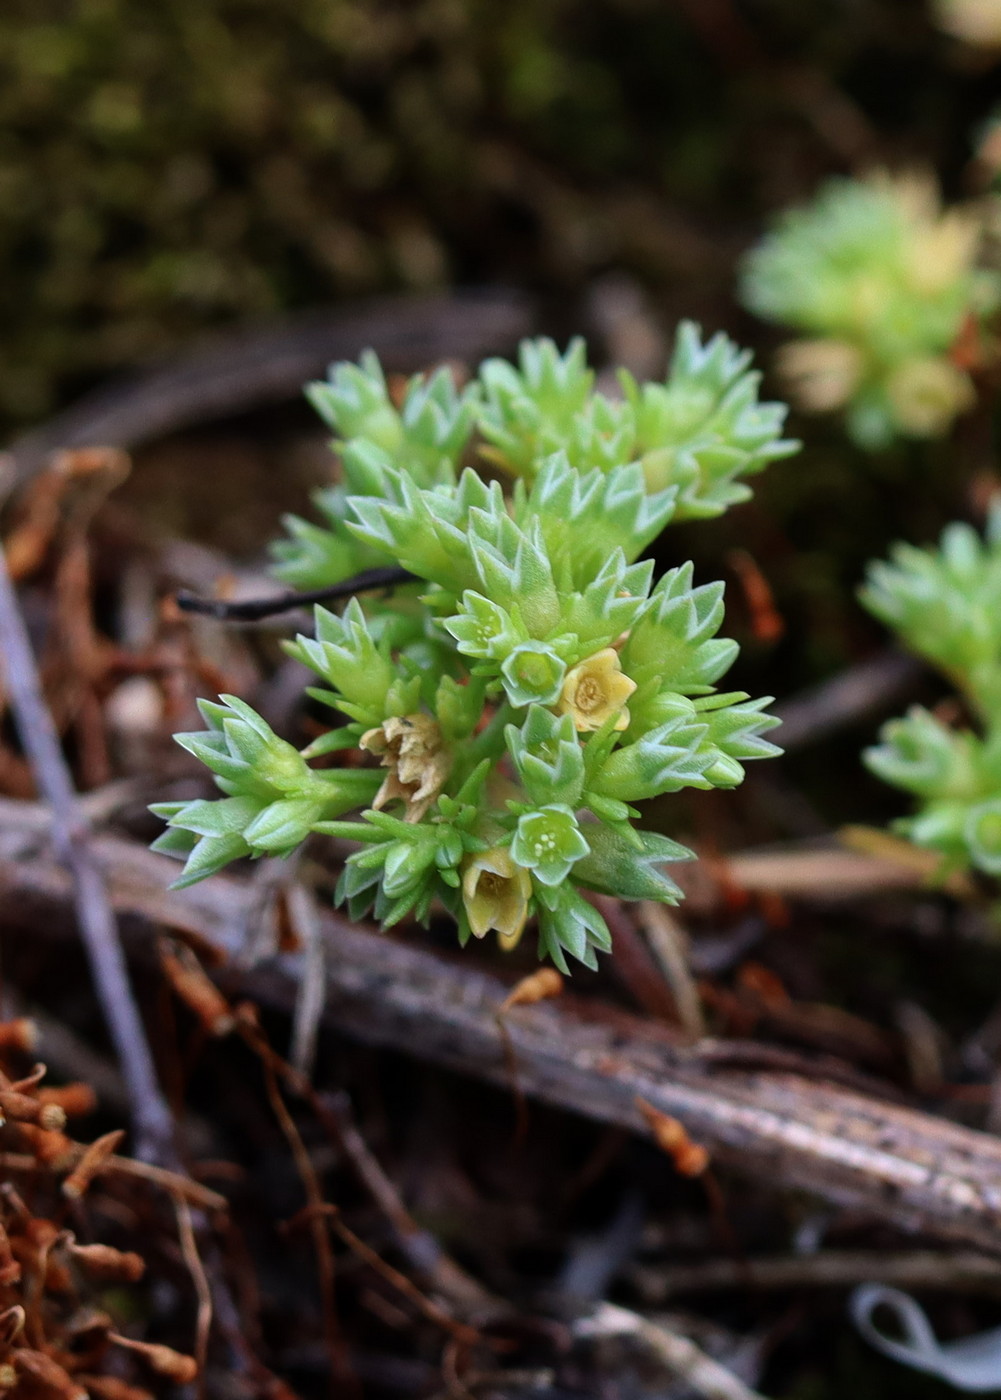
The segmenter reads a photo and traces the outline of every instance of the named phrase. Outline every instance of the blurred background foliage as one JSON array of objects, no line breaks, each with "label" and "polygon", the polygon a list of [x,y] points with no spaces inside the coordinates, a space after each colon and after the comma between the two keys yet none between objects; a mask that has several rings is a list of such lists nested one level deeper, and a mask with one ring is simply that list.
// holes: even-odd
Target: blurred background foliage
[{"label": "blurred background foliage", "polygon": [[[950,202],[984,189],[990,174],[972,158],[980,131],[1001,99],[1001,64],[936,25],[950,0],[818,0],[2,0],[0,17],[0,441],[45,418],[89,386],[230,326],[255,325],[294,309],[345,304],[380,293],[500,283],[526,288],[542,303],[541,328],[561,338],[594,327],[594,291],[609,274],[625,274],[659,332],[685,315],[729,331],[767,368],[785,332],[760,323],[736,303],[736,266],[779,211],[810,199],[824,180],[878,166],[934,169]],[[671,531],[660,565],[693,558],[699,579],[727,577],[727,629],[744,647],[732,683],[783,696],[887,645],[887,632],[853,603],[865,566],[896,538],[929,541],[956,515],[974,514],[997,479],[997,424],[987,397],[944,441],[897,444],[874,458],[851,446],[836,419],[793,418],[805,452],[760,477],[754,500],[714,523]],[[307,488],[329,479],[330,459],[318,424],[303,406],[150,443],[141,450],[98,559],[118,577],[125,541],[146,538],[128,519],[128,507],[159,534],[207,542],[234,558],[258,558],[283,509],[308,510]],[[779,966],[811,1000],[829,995],[882,1024],[900,997],[925,999],[951,1029],[988,1014],[997,982],[995,950],[864,927],[865,977],[859,977],[860,928],[838,912],[829,929],[817,919],[778,935]],[[858,751],[876,735],[868,720],[763,772],[725,803],[692,803],[689,826],[707,851],[897,815],[905,804],[861,769]],[[809,1327],[786,1343],[791,1396],[921,1396],[942,1387],[872,1356],[844,1327],[842,1299],[809,1305]],[[525,1207],[527,1156],[504,1186]],[[453,1083],[413,1101],[453,1103]],[[274,638],[253,645],[273,664]],[[941,694],[932,680],[919,693],[930,704]]]},{"label": "blurred background foliage", "polygon": [[40,418],[94,380],[180,346],[206,328],[381,291],[505,281],[532,288],[549,298],[555,330],[591,279],[612,267],[637,274],[669,320],[682,312],[730,325],[734,261],[772,211],[812,191],[821,176],[876,161],[931,160],[954,185],[969,154],[970,128],[989,110],[997,84],[990,66],[941,34],[916,0],[170,0],[6,0],[0,13],[0,426],[5,432]]}]

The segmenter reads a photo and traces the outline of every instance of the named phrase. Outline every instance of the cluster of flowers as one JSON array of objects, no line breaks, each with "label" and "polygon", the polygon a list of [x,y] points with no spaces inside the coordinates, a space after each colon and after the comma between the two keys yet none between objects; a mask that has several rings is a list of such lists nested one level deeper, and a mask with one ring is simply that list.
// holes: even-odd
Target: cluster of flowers
[{"label": "cluster of flowers", "polygon": [[899,822],[897,827],[915,843],[942,853],[944,872],[974,868],[991,875],[1001,875],[1001,501],[992,510],[984,541],[966,524],[952,524],[944,531],[938,550],[897,545],[891,562],[872,565],[861,599],[872,612],[893,627],[908,647],[930,661],[956,686],[979,730],[952,727],[922,707],[883,726],[880,745],[865,752],[866,764],[883,779],[919,798],[918,813]]},{"label": "cluster of flowers", "polygon": [[1001,305],[1001,274],[976,266],[984,229],[984,209],[942,209],[931,177],[875,175],[864,180],[835,179],[823,187],[811,205],[785,212],[774,231],[744,260],[741,298],[757,314],[802,333],[780,349],[779,368],[793,400],[807,412],[844,410],[848,434],[863,447],[880,448],[899,436],[925,438],[940,436],[975,400],[968,368],[983,353],[978,332],[983,319]]},{"label": "cluster of flowers", "polygon": [[[493,359],[460,391],[447,371],[411,381],[397,406],[374,355],[337,367],[309,395],[334,432],[343,480],[319,495],[323,526],[292,518],[277,552],[281,577],[318,588],[377,565],[396,564],[413,576],[387,597],[349,603],[342,616],[318,607],[314,637],[301,636],[288,647],[323,683],[309,693],[340,714],[340,723],[302,752],[276,736],[251,708],[233,696],[201,705],[209,730],[177,737],[213,771],[223,799],[158,805],[170,827],[156,846],[187,859],[181,885],[203,878],[237,857],[287,854],[313,831],[356,841],[337,892],[354,917],[372,911],[387,926],[409,914],[424,921],[437,901],[454,914],[461,942],[495,929],[505,947],[515,945],[532,915],[539,924],[539,952],[565,971],[567,953],[590,966],[611,941],[602,917],[581,891],[675,902],[681,893],[660,865],[692,854],[670,838],[639,826],[637,803],[685,787],[732,787],[743,779],[742,763],[777,751],[762,735],[777,722],[745,694],[716,691],[738,648],[717,635],[723,619],[722,584],[694,585],[690,564],[671,569],[654,584],[653,562],[636,560],[670,520],[712,517],[750,494],[744,478],[796,448],[781,437],[784,407],[759,403],[748,356],[720,334],[704,345],[695,326],[682,326],[667,381],[640,386],[624,373],[618,400],[596,393],[581,341],[562,354],[547,340],[524,343],[517,366]],[[310,766],[337,753],[343,766]]]}]

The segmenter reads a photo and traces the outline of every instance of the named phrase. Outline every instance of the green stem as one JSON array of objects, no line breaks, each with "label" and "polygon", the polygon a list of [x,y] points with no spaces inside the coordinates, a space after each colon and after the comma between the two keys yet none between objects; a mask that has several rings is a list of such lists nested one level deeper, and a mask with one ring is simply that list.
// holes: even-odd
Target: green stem
[{"label": "green stem", "polygon": [[504,751],[504,728],[514,715],[514,710],[509,701],[504,700],[497,708],[485,728],[457,753],[455,766],[453,770],[451,786],[457,790],[480,762],[485,758],[499,757]]}]

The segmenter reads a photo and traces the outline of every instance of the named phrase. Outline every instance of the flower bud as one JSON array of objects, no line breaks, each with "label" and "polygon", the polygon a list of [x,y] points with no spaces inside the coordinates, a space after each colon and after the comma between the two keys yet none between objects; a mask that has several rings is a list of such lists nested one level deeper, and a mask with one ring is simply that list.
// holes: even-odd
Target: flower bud
[{"label": "flower bud", "polygon": [[527,642],[515,647],[503,663],[501,672],[507,694],[512,704],[519,706],[535,703],[547,705],[557,702],[566,673],[565,663],[549,646],[540,642]]},{"label": "flower bud", "polygon": [[798,340],[782,345],[777,353],[777,369],[790,394],[801,408],[808,412],[819,413],[835,410],[844,406],[853,395],[859,383],[863,366],[862,356],[857,348],[843,341],[824,338],[813,340]]},{"label": "flower bud", "polygon": [[936,0],[934,8],[937,22],[940,27],[964,42],[973,46],[994,49],[1001,48],[1001,12],[995,0]]}]

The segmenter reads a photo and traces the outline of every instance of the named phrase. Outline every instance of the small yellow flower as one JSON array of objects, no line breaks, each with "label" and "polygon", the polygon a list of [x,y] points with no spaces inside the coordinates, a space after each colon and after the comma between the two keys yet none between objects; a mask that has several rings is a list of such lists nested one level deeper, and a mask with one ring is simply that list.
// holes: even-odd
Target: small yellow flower
[{"label": "small yellow flower", "polygon": [[886,194],[898,207],[909,225],[913,227],[933,224],[941,214],[942,202],[936,178],[929,169],[918,167],[902,171],[893,172],[885,168],[878,168],[867,174],[866,181],[873,188]]},{"label": "small yellow flower", "polygon": [[611,716],[617,716],[614,728],[619,731],[627,728],[630,716],[625,704],[636,689],[636,683],[622,672],[618,653],[611,647],[607,647],[573,667],[567,672],[556,708],[560,714],[570,713],[577,731],[590,731],[599,729]]},{"label": "small yellow flower", "polygon": [[507,847],[495,847],[467,859],[462,880],[462,898],[472,933],[480,939],[492,928],[497,931],[500,946],[506,950],[513,949],[519,941],[528,917],[528,904],[532,889],[529,871],[515,864]]},{"label": "small yellow flower", "polygon": [[[975,263],[982,232],[983,212],[971,207],[944,210],[936,180],[929,171],[918,169],[898,174],[876,171],[869,178],[869,183],[892,199],[906,222],[903,272],[914,292],[919,295],[936,296],[948,290],[950,286],[968,276]],[[884,313],[885,288],[880,288],[876,316]],[[1001,0],[989,0],[997,17],[1001,20]]]},{"label": "small yellow flower", "polygon": [[903,431],[917,437],[931,438],[945,434],[955,417],[969,409],[976,399],[969,377],[944,357],[928,356],[907,360],[894,371],[887,384],[886,391],[895,420]]},{"label": "small yellow flower", "polygon": [[449,753],[443,747],[442,736],[437,722],[429,716],[419,713],[410,716],[389,718],[380,726],[366,732],[359,741],[359,747],[380,756],[382,765],[390,770],[372,803],[377,811],[394,799],[402,799],[406,805],[404,820],[412,823],[419,822],[440,793],[449,772],[451,761]]},{"label": "small yellow flower", "polygon": [[908,269],[912,286],[919,295],[937,296],[968,276],[975,263],[982,232],[981,220],[971,211],[951,210],[915,230],[911,243]]},{"label": "small yellow flower", "polygon": [[941,27],[970,45],[987,48],[1001,47],[1001,3],[997,0],[936,0],[935,8],[937,21]]},{"label": "small yellow flower", "polygon": [[778,350],[777,368],[791,395],[800,407],[809,412],[825,412],[840,408],[850,399],[858,385],[862,370],[862,356],[859,350],[846,342],[826,338],[788,342]]}]

